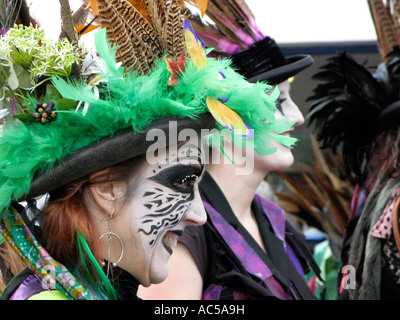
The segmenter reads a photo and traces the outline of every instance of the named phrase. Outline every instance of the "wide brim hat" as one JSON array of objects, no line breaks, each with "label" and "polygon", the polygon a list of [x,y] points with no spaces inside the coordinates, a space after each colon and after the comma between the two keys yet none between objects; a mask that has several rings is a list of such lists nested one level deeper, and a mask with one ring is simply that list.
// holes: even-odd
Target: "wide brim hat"
[{"label": "wide brim hat", "polygon": [[117,132],[113,135],[96,141],[87,146],[70,153],[52,167],[51,171],[45,170],[40,171],[34,176],[29,193],[22,197],[28,199],[36,197],[50,192],[75,181],[90,174],[144,154],[155,142],[147,139],[147,135],[151,130],[156,129],[162,132],[165,138],[164,142],[157,142],[157,148],[163,148],[180,142],[174,139],[170,141],[170,132],[178,134],[183,130],[190,129],[199,134],[198,138],[202,138],[201,134],[208,131],[216,128],[215,120],[209,112],[198,116],[196,120],[189,118],[181,118],[173,116],[155,120],[143,130],[136,132],[129,128]]}]

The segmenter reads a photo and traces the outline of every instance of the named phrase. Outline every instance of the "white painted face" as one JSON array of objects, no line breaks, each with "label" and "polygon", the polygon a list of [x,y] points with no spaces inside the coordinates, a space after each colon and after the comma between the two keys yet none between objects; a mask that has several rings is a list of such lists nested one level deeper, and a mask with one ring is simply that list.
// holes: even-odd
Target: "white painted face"
[{"label": "white painted face", "polygon": [[146,165],[142,167],[140,180],[132,196],[126,203],[118,214],[124,220],[119,219],[118,230],[124,244],[124,256],[119,266],[132,274],[144,286],[164,281],[168,274],[168,260],[179,236],[183,233],[184,228],[189,225],[203,225],[206,220],[206,214],[199,194],[198,183],[204,171],[204,161],[202,151],[197,148],[189,148],[184,145],[174,154],[168,155],[168,149],[159,152],[159,156],[163,164]]},{"label": "white painted face", "polygon": [[[281,119],[284,117],[289,120],[289,122],[295,121],[294,125],[286,131],[283,135],[290,136],[295,127],[304,124],[304,118],[298,107],[293,101],[290,96],[290,82],[287,80],[278,85],[280,92],[280,94],[277,105],[279,111],[276,112],[276,116],[277,120]],[[255,154],[254,170],[262,170],[266,172],[279,170],[283,170],[291,166],[294,162],[294,158],[291,149],[274,141],[271,147],[276,147],[277,149],[275,153],[265,156],[260,156]]]}]

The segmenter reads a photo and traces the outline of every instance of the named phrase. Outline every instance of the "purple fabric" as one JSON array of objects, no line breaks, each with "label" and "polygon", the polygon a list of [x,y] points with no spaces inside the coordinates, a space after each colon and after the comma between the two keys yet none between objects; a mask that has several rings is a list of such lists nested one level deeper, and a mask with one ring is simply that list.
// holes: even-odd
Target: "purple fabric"
[{"label": "purple fabric", "polygon": [[[290,289],[292,296],[289,296],[279,282],[273,276],[271,271],[241,235],[208,203],[203,201],[206,210],[211,220],[218,231],[249,273],[251,273],[259,279],[267,289],[277,297],[282,300],[299,299],[299,297],[294,289]],[[285,233],[286,219],[284,210],[273,202],[256,194],[255,200],[261,211],[268,219],[275,234],[284,244],[285,250],[287,255],[300,275],[305,279],[304,271],[299,260],[290,246],[285,241]],[[218,300],[222,288],[218,286],[212,285],[203,292],[203,299]],[[234,296],[239,298],[242,294],[239,292],[234,292]]]},{"label": "purple fabric", "polygon": [[261,280],[269,277],[273,274],[266,265],[262,261],[242,236],[209,204],[203,201],[204,206],[212,221],[214,225],[225,241],[228,245],[233,251],[242,263],[245,268],[251,273]]},{"label": "purple fabric", "polygon": [[220,295],[223,287],[216,285],[211,284],[203,293],[202,296],[202,300],[219,300]]},{"label": "purple fabric", "polygon": [[285,243],[285,233],[286,219],[284,210],[277,205],[273,202],[256,194],[255,199],[257,204],[261,210],[267,217],[270,222],[275,234],[279,239]]},{"label": "purple fabric", "polygon": [[267,267],[261,259],[242,236],[209,204],[206,202],[203,203],[208,214],[214,225],[225,241],[232,250],[248,272],[259,278],[263,285],[277,297],[282,300],[288,300],[290,298],[277,280],[273,278],[271,270]]},{"label": "purple fabric", "polygon": [[28,300],[30,297],[43,291],[42,282],[39,276],[35,275],[29,275],[19,286],[14,292],[10,298],[9,300]]},{"label": "purple fabric", "polygon": [[285,237],[286,215],[283,209],[273,202],[269,200],[258,195],[256,195],[255,198],[257,204],[260,208],[262,212],[266,215],[270,222],[275,234],[279,239],[283,241],[287,255],[301,276],[305,279],[304,271],[299,260],[293,250],[285,241]]},{"label": "purple fabric", "polygon": [[289,258],[292,262],[294,266],[297,271],[302,277],[304,280],[305,278],[304,270],[300,262],[292,248],[291,249],[290,245],[286,244],[286,253]]}]

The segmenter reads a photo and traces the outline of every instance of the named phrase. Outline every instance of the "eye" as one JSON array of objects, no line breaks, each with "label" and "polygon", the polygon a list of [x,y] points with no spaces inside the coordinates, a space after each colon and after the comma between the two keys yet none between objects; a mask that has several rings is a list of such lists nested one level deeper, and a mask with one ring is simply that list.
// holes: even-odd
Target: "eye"
[{"label": "eye", "polygon": [[190,174],[192,175],[186,175],[182,180],[174,182],[176,186],[181,188],[184,191],[188,191],[192,189],[195,183],[199,178],[199,176],[195,174]]},{"label": "eye", "polygon": [[281,112],[282,115],[284,115],[283,108],[282,104],[288,99],[279,97],[276,101],[276,105],[277,109]]}]

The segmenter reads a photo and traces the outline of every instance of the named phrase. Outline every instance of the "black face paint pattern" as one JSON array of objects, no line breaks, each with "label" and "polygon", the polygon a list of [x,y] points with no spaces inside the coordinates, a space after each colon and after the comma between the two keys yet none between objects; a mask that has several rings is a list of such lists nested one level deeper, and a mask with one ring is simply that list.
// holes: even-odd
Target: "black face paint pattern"
[{"label": "black face paint pattern", "polygon": [[276,106],[279,112],[283,115],[285,115],[284,111],[283,110],[283,106],[282,104],[288,99],[279,97],[276,101]]},{"label": "black face paint pattern", "polygon": [[[153,171],[154,175],[147,179],[155,182],[160,185],[144,193],[145,204],[144,205],[149,212],[143,216],[142,227],[139,231],[150,237],[149,244],[154,245],[165,229],[171,229],[180,223],[184,217],[194,198],[194,183],[202,174],[204,170],[204,163],[200,149],[196,150],[192,148],[186,151],[180,151],[178,157],[176,157],[176,165],[170,166],[164,169],[160,165]],[[181,164],[185,160],[195,160],[195,164]]]}]

